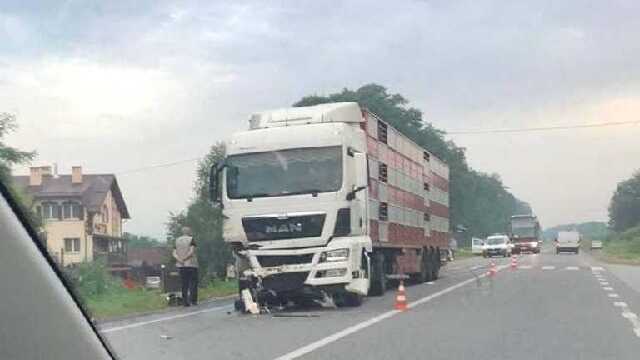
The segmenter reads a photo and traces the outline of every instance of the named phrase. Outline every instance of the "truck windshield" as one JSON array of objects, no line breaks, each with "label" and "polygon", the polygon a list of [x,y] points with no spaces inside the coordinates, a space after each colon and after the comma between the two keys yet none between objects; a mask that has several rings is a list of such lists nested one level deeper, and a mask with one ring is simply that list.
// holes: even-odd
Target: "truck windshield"
[{"label": "truck windshield", "polygon": [[234,155],[230,156],[227,160],[227,189],[228,197],[232,199],[289,195],[310,193],[331,192],[339,190],[342,183],[342,149],[339,145],[330,147],[292,149],[268,152]]},{"label": "truck windshield", "polygon": [[534,227],[519,227],[517,228],[513,228],[512,231],[514,237],[523,238],[527,238],[536,237],[536,232]]}]

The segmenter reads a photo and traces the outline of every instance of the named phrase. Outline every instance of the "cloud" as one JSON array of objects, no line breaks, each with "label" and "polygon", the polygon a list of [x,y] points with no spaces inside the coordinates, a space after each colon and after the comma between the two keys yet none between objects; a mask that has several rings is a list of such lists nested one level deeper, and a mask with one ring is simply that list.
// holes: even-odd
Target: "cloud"
[{"label": "cloud", "polygon": [[[162,1],[50,2],[13,1],[3,5],[0,21],[0,37],[10,39],[0,43],[0,110],[18,112],[21,130],[9,141],[27,149],[39,149],[41,161],[57,161],[62,169],[78,163],[95,172],[113,172],[197,156],[234,131],[245,128],[248,113],[285,106],[308,94],[333,92],[371,82],[381,83],[411,99],[437,127],[454,130],[611,120],[633,117],[636,107],[640,73],[636,63],[640,55],[640,45],[632,36],[640,32],[636,17],[640,4],[602,2],[586,7],[579,2],[401,1],[391,3],[362,1],[332,2],[187,1],[178,4]],[[516,194],[533,203],[544,223],[551,225],[572,218],[603,217],[612,186],[640,164],[628,155],[604,174],[594,163],[613,160],[619,151],[634,155],[633,129],[609,129],[503,137],[455,137],[467,149],[471,163],[480,170],[499,172]],[[194,164],[123,177],[121,183],[134,217],[127,227],[130,231],[161,235],[168,211],[181,209],[190,198]],[[541,181],[550,177],[558,184]]]}]

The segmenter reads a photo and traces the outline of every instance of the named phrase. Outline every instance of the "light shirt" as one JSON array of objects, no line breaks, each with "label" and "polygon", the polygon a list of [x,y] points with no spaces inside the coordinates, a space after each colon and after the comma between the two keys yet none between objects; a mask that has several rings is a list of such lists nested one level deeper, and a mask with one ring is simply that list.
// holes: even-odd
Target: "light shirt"
[{"label": "light shirt", "polygon": [[[195,251],[195,242],[191,236],[182,236],[177,238],[175,244],[174,256],[176,259],[176,267],[198,267],[197,258]],[[191,255],[189,258],[181,262],[180,260],[185,258],[189,256]]]}]

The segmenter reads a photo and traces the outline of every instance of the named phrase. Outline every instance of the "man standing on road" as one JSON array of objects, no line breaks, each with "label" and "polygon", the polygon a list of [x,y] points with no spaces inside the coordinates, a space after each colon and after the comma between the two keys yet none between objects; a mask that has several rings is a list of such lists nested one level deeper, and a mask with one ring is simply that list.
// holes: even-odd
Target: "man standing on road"
[{"label": "man standing on road", "polygon": [[198,273],[198,266],[196,254],[196,246],[189,227],[182,227],[182,235],[175,240],[175,248],[173,252],[173,256],[176,260],[176,266],[179,270],[182,286],[182,296],[183,304],[186,308],[191,305],[197,305]]}]

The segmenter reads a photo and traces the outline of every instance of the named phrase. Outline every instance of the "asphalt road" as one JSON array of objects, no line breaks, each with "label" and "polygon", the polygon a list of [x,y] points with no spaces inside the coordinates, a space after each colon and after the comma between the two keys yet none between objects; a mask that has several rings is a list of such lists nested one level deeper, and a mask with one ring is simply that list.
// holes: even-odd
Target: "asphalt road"
[{"label": "asphalt road", "polygon": [[384,297],[368,298],[360,308],[336,309],[306,309],[280,314],[286,317],[240,315],[232,312],[230,301],[211,303],[197,308],[103,324],[101,330],[117,354],[123,359],[415,359],[638,359],[640,352],[640,293],[621,280],[605,265],[600,264],[587,255],[555,255],[545,253],[538,255],[524,255],[519,258],[517,270],[511,269],[508,259],[495,259],[500,271],[493,277],[484,276],[489,260],[478,258],[456,261],[443,269],[441,279],[432,284],[413,285],[407,288],[410,309],[405,312],[393,311],[394,291],[389,291]]}]

